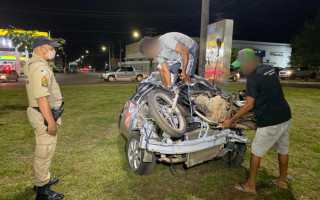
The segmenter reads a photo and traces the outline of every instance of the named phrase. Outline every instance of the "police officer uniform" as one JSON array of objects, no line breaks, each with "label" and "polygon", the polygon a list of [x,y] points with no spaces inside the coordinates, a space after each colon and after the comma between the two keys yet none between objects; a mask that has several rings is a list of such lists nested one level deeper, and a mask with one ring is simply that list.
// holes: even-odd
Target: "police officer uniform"
[{"label": "police officer uniform", "polygon": [[[47,61],[40,56],[34,53],[32,57],[24,68],[26,88],[28,96],[29,106],[27,109],[27,113],[29,121],[35,132],[36,144],[34,158],[34,182],[35,188],[47,189],[43,187],[53,184],[57,182],[50,182],[50,174],[49,170],[53,156],[55,152],[57,141],[57,134],[55,136],[48,134],[44,118],[40,111],[37,101],[38,98],[47,97],[50,105],[51,109],[59,109],[62,104],[62,97],[58,83],[57,83],[53,72]],[[34,40],[33,47],[41,46],[45,44],[55,47],[60,46],[60,44],[53,41],[46,37],[39,37]],[[61,126],[61,118],[59,118],[56,123]],[[57,195],[62,195],[59,199],[63,198],[62,193]],[[50,187],[46,188],[52,192]]]}]

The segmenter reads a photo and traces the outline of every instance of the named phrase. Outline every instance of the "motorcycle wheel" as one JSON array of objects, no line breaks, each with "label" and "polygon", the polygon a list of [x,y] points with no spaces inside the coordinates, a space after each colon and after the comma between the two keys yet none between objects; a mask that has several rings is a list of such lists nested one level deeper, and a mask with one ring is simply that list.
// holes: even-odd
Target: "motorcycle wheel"
[{"label": "motorcycle wheel", "polygon": [[143,162],[143,158],[146,150],[140,149],[139,145],[140,141],[140,136],[139,132],[132,132],[132,133],[127,141],[126,146],[126,156],[129,166],[134,172],[135,174],[142,175],[149,175],[153,173],[155,164],[155,156],[153,153],[152,162]]},{"label": "motorcycle wheel", "polygon": [[246,149],[247,149],[246,144],[238,143],[236,143],[235,146],[234,150],[229,152],[225,155],[223,157],[224,160],[228,163],[231,168],[241,168],[244,161]]},{"label": "motorcycle wheel", "polygon": [[148,104],[150,111],[150,112],[158,126],[166,133],[171,136],[175,138],[180,138],[185,133],[187,125],[186,120],[178,106],[176,108],[174,113],[172,114],[169,113],[169,108],[171,108],[173,103],[171,96],[171,95],[164,91],[159,89],[158,89],[151,92],[148,97]]}]

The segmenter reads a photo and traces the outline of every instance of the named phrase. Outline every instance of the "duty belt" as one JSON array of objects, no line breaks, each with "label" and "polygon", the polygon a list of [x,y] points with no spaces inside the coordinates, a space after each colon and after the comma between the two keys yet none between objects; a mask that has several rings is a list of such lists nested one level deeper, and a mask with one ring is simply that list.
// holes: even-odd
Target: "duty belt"
[{"label": "duty belt", "polygon": [[[62,101],[60,108],[56,109],[51,109],[52,115],[55,121],[56,123],[57,121],[62,115],[64,111],[65,110],[61,107],[64,105],[64,101]],[[41,113],[41,111],[39,107],[31,107],[34,108],[36,110]],[[47,123],[46,119],[44,119],[44,125],[47,126],[48,126],[48,121]]]}]

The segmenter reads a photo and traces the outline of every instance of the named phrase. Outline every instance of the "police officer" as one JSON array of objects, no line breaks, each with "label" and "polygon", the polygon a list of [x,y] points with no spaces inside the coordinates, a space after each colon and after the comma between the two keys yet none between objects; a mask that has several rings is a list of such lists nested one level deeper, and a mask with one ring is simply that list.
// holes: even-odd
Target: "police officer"
[{"label": "police officer", "polygon": [[57,178],[50,180],[50,175],[49,168],[56,148],[57,138],[57,125],[61,125],[61,118],[55,119],[53,111],[60,109],[62,105],[62,97],[59,86],[56,80],[52,70],[48,64],[48,60],[52,60],[55,56],[55,48],[62,45],[53,41],[47,37],[39,36],[34,39],[32,45],[34,52],[32,57],[24,68],[26,85],[29,104],[27,111],[28,118],[31,125],[34,129],[35,133],[36,144],[34,158],[34,189],[37,193],[36,196],[36,200],[48,199],[57,200],[63,199],[65,195],[54,192],[50,188],[50,186],[58,182]]}]

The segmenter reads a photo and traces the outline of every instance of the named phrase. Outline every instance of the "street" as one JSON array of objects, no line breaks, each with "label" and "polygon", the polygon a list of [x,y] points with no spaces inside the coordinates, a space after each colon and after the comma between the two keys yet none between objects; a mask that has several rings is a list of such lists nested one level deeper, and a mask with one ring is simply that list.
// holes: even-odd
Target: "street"
[{"label": "street", "polygon": [[[80,85],[95,84],[99,84],[116,83],[125,84],[132,83],[132,81],[128,80],[121,80],[114,82],[106,82],[102,79],[100,77],[100,73],[94,73],[80,72],[76,74],[71,74],[55,73],[57,82],[62,86],[63,85]],[[0,83],[0,89],[4,89],[19,88],[25,87],[25,80],[23,76],[21,76],[18,82],[11,82],[11,81],[7,83],[6,82]]]},{"label": "street", "polygon": [[[118,80],[114,82],[106,82],[102,79],[100,77],[100,73],[94,73],[80,72],[76,74],[70,74],[56,73],[56,77],[57,81],[61,86],[66,85],[77,85],[100,84],[126,84],[137,83],[130,80],[129,79],[125,80]],[[281,80],[281,82],[282,86],[289,87],[315,88],[320,88],[320,83],[319,81],[311,80],[307,81],[299,79],[295,79],[297,80]],[[0,89],[22,88],[25,87],[25,80],[23,76],[21,76],[18,82],[0,83]],[[245,85],[246,83],[246,78],[242,78],[236,82],[230,82],[230,85]]]}]

